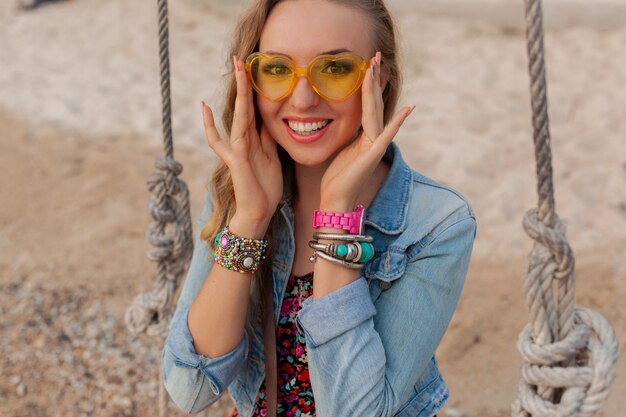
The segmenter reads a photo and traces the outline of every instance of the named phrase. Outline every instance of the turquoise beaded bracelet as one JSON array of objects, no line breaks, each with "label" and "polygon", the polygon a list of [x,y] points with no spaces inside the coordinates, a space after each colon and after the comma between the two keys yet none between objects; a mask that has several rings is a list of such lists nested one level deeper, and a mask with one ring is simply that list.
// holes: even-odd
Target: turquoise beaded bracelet
[{"label": "turquoise beaded bracelet", "polygon": [[268,244],[267,240],[262,239],[258,240],[240,237],[232,233],[226,225],[215,239],[215,252],[214,257],[215,263],[227,269],[237,272],[248,274],[254,273],[258,268],[261,262],[266,258],[265,254]]}]

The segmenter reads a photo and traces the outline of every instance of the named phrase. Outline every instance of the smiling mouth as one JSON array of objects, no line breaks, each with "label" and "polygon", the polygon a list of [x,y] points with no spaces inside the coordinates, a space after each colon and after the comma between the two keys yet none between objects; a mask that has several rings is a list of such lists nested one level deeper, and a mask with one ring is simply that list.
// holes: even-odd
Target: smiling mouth
[{"label": "smiling mouth", "polygon": [[332,121],[330,119],[322,121],[309,123],[307,123],[287,120],[287,123],[290,129],[297,134],[303,136],[311,135],[322,129]]}]

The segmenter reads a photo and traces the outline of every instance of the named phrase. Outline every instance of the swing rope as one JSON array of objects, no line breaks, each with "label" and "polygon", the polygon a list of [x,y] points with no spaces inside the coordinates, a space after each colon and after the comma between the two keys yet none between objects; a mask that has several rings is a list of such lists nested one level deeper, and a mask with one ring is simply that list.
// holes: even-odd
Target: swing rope
[{"label": "swing rope", "polygon": [[[146,235],[153,248],[147,255],[150,260],[157,263],[157,281],[153,290],[138,295],[127,310],[125,319],[128,329],[134,333],[144,333],[162,340],[166,337],[171,314],[174,295],[188,267],[193,250],[193,236],[190,212],[189,193],[186,183],[178,177],[183,169],[183,165],[174,160],[171,118],[171,104],[168,35],[168,15],[167,0],[157,0],[158,13],[159,47],[162,107],[162,123],[164,146],[164,157],[156,159],[155,164],[156,171],[148,178],[148,189],[153,195],[149,201],[149,210],[154,221],[148,228]],[[159,391],[158,400],[160,417],[166,417],[168,398],[162,378],[162,371],[159,370]]]},{"label": "swing rope", "polygon": [[565,227],[555,212],[544,56],[542,12],[540,0],[525,0],[532,115],[538,189],[538,207],[527,212],[523,221],[524,230],[535,242],[529,257],[524,286],[531,321],[520,333],[517,346],[522,358],[521,376],[517,399],[512,406],[512,417],[591,417],[605,404],[615,373],[614,368],[618,355],[618,343],[613,329],[605,318],[590,309],[575,307],[574,256],[565,236]]}]

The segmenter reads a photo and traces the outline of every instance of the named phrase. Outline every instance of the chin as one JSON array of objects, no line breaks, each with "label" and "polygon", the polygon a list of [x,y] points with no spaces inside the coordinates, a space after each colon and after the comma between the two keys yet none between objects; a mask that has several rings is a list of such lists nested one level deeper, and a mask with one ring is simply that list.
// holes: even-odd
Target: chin
[{"label": "chin", "polygon": [[331,159],[331,155],[321,155],[317,153],[298,150],[290,152],[288,149],[287,153],[295,163],[301,165],[311,167],[322,165]]},{"label": "chin", "polygon": [[339,145],[336,133],[331,130],[327,132],[323,138],[313,143],[305,144],[299,143],[295,141],[290,137],[286,136],[280,137],[277,142],[295,163],[304,166],[311,167],[327,165],[332,161],[338,152],[352,141],[355,136],[351,138],[348,142],[343,145]]}]

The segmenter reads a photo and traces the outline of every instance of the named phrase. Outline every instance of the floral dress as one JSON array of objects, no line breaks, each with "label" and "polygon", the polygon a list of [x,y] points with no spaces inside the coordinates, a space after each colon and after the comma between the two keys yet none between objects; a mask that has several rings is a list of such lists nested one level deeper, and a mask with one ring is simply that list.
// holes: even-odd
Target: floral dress
[{"label": "floral dress", "polygon": [[[296,316],[304,300],[313,294],[313,272],[303,276],[290,275],[280,312],[280,316],[276,331],[277,363],[277,417],[315,417],[315,405],[309,375],[305,339],[298,331],[296,323]],[[265,417],[267,412],[265,380],[262,384],[256,400],[256,406],[252,417]],[[236,409],[233,412],[232,417],[240,417]]]}]

